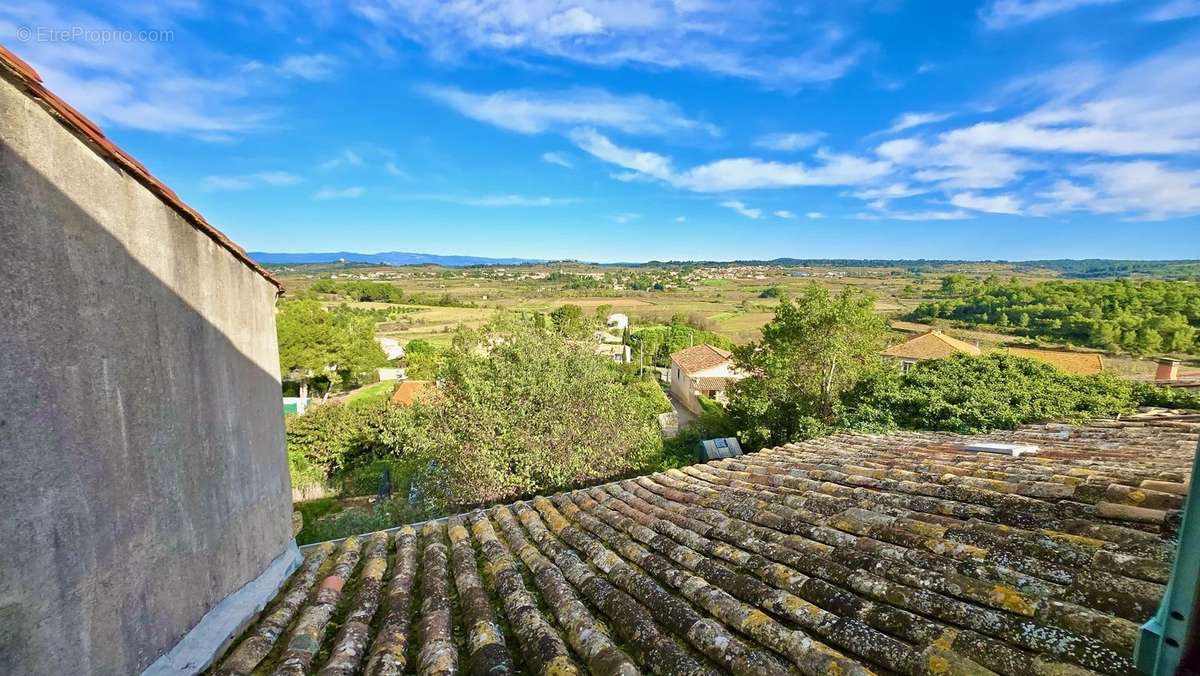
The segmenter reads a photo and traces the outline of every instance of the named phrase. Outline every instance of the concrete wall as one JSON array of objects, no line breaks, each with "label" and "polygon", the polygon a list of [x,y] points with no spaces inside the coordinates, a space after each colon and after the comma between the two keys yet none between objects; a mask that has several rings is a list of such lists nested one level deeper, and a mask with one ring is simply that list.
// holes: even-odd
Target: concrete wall
[{"label": "concrete wall", "polygon": [[290,489],[285,457],[273,309],[275,288],[82,142],[8,81],[0,78],[0,487],[0,674],[136,674],[164,653],[220,600],[254,578],[290,543]]}]

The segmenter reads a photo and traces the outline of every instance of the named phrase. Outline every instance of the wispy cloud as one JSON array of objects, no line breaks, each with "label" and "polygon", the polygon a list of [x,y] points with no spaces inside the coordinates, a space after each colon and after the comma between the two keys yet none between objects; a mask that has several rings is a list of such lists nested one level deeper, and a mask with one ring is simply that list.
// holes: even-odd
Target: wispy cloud
[{"label": "wispy cloud", "polygon": [[343,167],[359,167],[363,165],[364,161],[361,155],[354,150],[347,148],[340,151],[334,156],[318,165],[322,169],[328,170]]},{"label": "wispy cloud", "polygon": [[1200,0],[1168,0],[1144,15],[1143,20],[1153,22],[1159,22],[1172,21],[1200,16]]},{"label": "wispy cloud", "polygon": [[578,203],[580,199],[571,197],[535,196],[516,194],[467,195],[447,193],[414,193],[397,196],[399,199],[410,200],[444,202],[469,206],[493,208],[514,207],[550,207]]},{"label": "wispy cloud", "polygon": [[772,213],[778,218],[791,220],[796,218],[796,214],[788,210],[777,210]]},{"label": "wispy cloud", "polygon": [[825,218],[825,215],[821,212],[815,211],[811,211],[806,213],[806,218],[816,220]]},{"label": "wispy cloud", "polygon": [[325,187],[321,189],[314,194],[314,198],[319,200],[342,199],[350,199],[362,197],[366,192],[365,188],[358,186],[342,188]]},{"label": "wispy cloud", "polygon": [[563,153],[559,152],[546,152],[541,155],[542,161],[567,168],[572,168],[575,166],[568,157]]},{"label": "wispy cloud", "polygon": [[856,185],[876,179],[888,173],[890,166],[889,162],[821,151],[815,153],[819,163],[811,166],[801,163],[784,163],[751,158],[736,158],[717,160],[682,171],[675,170],[671,159],[657,153],[621,147],[594,130],[580,129],[572,132],[569,137],[584,151],[600,159],[644,176],[664,181],[674,186],[698,192],[721,192],[737,190],[810,186]]},{"label": "wispy cloud", "polygon": [[906,112],[897,117],[891,126],[882,133],[893,133],[917,127],[936,123],[948,119],[952,116],[947,113],[934,113]]},{"label": "wispy cloud", "polygon": [[[838,79],[851,70],[869,47],[851,39],[853,34],[838,25],[848,11],[840,7],[807,6],[803,22],[794,21],[796,9],[724,0],[612,0],[604,2],[552,0],[537,3],[487,0],[405,0],[358,0],[352,10],[376,29],[375,40],[414,42],[425,47],[434,59],[456,63],[479,53],[487,58],[508,57],[518,60],[537,57],[604,67],[645,66],[657,69],[687,69],[752,80],[779,87],[795,87]],[[766,35],[782,22],[790,22],[800,34],[791,44],[804,46],[780,52],[773,40],[747,39],[748,35]]]},{"label": "wispy cloud", "polygon": [[423,93],[468,117],[506,130],[524,134],[536,134],[551,131],[561,131],[578,126],[612,129],[628,133],[655,135],[684,131],[699,132],[709,135],[718,135],[721,131],[714,125],[692,119],[683,114],[675,104],[643,95],[615,95],[603,90],[583,88],[548,91],[526,90],[504,90],[488,93],[474,93],[453,87],[425,87]]},{"label": "wispy cloud", "polygon": [[220,176],[214,175],[206,176],[201,182],[205,190],[215,191],[226,190],[240,190],[263,186],[287,186],[299,183],[303,180],[300,176],[284,171],[266,171],[257,173],[229,176]]},{"label": "wispy cloud", "polygon": [[871,221],[884,220],[915,221],[946,221],[963,220],[971,218],[970,214],[963,210],[953,210],[900,211],[882,210],[875,212],[861,212],[853,215],[854,219]]},{"label": "wispy cloud", "polygon": [[748,218],[755,219],[759,219],[762,215],[762,210],[757,208],[751,208],[741,201],[735,200],[731,200],[719,203],[719,206],[730,209]]},{"label": "wispy cloud", "polygon": [[620,213],[613,216],[613,220],[619,224],[623,224],[642,218],[642,214],[634,212],[623,212],[625,213]]},{"label": "wispy cloud", "polygon": [[284,75],[312,81],[330,80],[337,73],[338,60],[332,55],[318,53],[316,54],[305,54],[289,56],[282,61],[278,68],[279,72]]},{"label": "wispy cloud", "polygon": [[810,147],[818,143],[824,135],[824,132],[814,131],[804,132],[774,133],[758,137],[754,142],[754,146],[779,151],[795,151]]},{"label": "wispy cloud", "polygon": [[1003,29],[1036,21],[1087,6],[1110,4],[1121,0],[994,0],[987,6],[980,10],[980,18],[988,29]]},{"label": "wispy cloud", "polygon": [[1019,214],[1023,211],[1020,202],[1015,196],[1006,194],[1002,195],[987,196],[968,192],[954,194],[950,200],[951,204],[960,208],[989,213],[1013,215]]}]

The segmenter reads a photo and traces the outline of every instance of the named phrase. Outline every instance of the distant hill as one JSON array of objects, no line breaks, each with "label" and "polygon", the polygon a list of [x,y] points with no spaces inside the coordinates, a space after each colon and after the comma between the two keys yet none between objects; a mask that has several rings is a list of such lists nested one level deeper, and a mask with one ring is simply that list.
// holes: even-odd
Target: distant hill
[{"label": "distant hill", "polygon": [[537,259],[507,258],[495,258],[471,256],[442,255],[406,252],[383,252],[371,254],[349,252],[297,253],[249,252],[250,258],[261,264],[315,264],[343,262],[397,266],[412,265],[438,265],[448,267],[462,267],[484,265],[514,265],[545,262]]}]

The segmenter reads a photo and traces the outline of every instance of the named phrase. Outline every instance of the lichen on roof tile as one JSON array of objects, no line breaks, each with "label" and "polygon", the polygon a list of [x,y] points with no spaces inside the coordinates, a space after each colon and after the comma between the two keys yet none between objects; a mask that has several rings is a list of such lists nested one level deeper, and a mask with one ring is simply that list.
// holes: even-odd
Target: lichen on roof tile
[{"label": "lichen on roof tile", "polygon": [[[400,528],[392,536],[372,535],[306,548],[306,562],[254,626],[250,627],[212,673],[467,673],[592,674],[1057,673],[1134,674],[1132,655],[1140,624],[1152,614],[1165,589],[1200,419],[1158,415],[1077,426],[1045,423],[973,438],[946,433],[840,434],[721,460]],[[1039,445],[1038,456],[998,457],[964,451],[963,444],[982,440]]]}]

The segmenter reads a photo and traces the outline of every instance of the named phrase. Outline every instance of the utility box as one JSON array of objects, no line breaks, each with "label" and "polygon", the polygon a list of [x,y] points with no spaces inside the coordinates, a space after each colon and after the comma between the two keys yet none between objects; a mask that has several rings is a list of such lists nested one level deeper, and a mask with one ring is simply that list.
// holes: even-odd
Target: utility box
[{"label": "utility box", "polygon": [[707,462],[713,460],[735,457],[743,455],[738,439],[733,437],[702,440],[697,447],[697,458],[699,462]]}]

